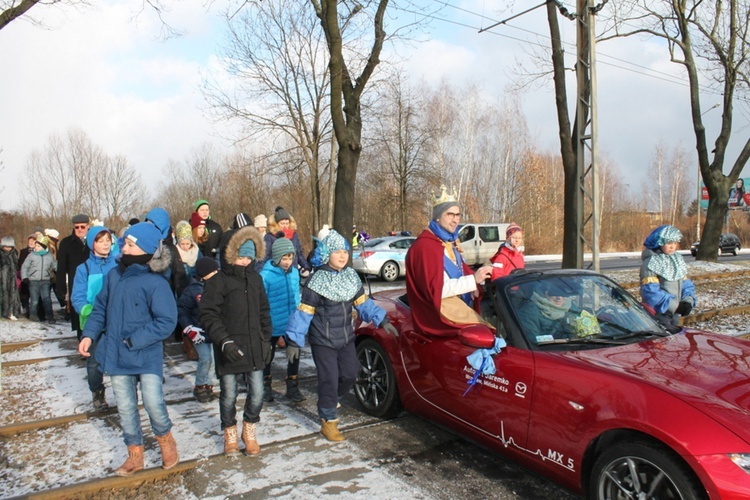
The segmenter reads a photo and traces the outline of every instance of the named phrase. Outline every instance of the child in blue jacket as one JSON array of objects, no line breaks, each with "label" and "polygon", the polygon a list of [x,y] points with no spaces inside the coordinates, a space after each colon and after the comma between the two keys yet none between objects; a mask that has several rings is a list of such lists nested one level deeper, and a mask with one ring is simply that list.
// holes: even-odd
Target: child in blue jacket
[{"label": "child in blue jacket", "polygon": [[273,401],[271,386],[272,379],[271,366],[277,347],[286,347],[287,361],[286,396],[294,402],[298,403],[306,400],[298,388],[298,376],[300,356],[299,347],[285,344],[284,336],[289,318],[296,309],[300,302],[300,273],[294,264],[296,260],[294,243],[285,237],[279,237],[272,243],[271,258],[265,262],[260,272],[270,307],[270,311],[273,329],[271,343],[271,361],[264,370],[264,401],[269,402]]},{"label": "child in blue jacket", "polygon": [[318,414],[321,420],[321,434],[330,441],[341,441],[345,438],[338,428],[337,407],[340,399],[352,389],[360,366],[356,352],[352,322],[352,308],[356,309],[363,321],[375,323],[392,335],[397,335],[395,328],[390,324],[383,309],[376,305],[364,292],[360,278],[354,269],[347,266],[349,255],[349,245],[346,239],[332,229],[316,248],[313,265],[321,264],[315,271],[303,289],[300,304],[289,320],[286,333],[291,345],[303,346],[308,334],[313,358],[318,374]]},{"label": "child in blue jacket", "polygon": [[213,344],[206,337],[200,321],[200,304],[204,289],[205,282],[217,274],[219,267],[218,260],[208,257],[199,257],[195,263],[195,275],[192,282],[183,292],[178,301],[178,319],[182,329],[183,336],[193,343],[198,356],[198,362],[193,395],[200,402],[209,402],[214,396],[211,380],[211,374],[214,370],[214,361]]},{"label": "child in blue jacket", "polygon": [[640,291],[643,302],[653,308],[656,314],[664,316],[674,324],[678,324],[681,316],[688,315],[696,304],[695,287],[692,281],[687,278],[688,269],[681,254],[676,253],[683,235],[676,227],[669,225],[662,225],[653,230],[645,240],[640,273],[641,286]]},{"label": "child in blue jacket", "polygon": [[170,254],[162,247],[160,231],[153,224],[145,222],[133,225],[125,231],[122,253],[117,266],[108,272],[103,288],[96,297],[92,311],[84,328],[78,350],[82,356],[88,357],[93,341],[99,341],[96,353],[101,371],[109,375],[115,398],[125,443],[128,448],[128,460],[114,472],[119,476],[128,476],[144,468],[142,427],[139,415],[137,389],[140,383],[142,400],[161,451],[163,469],[170,469],[180,461],[171,431],[172,425],[163,396],[163,342],[173,331],[177,323],[177,309],[175,299],[168,282],[162,274],[170,265]]},{"label": "child in blue jacket", "polygon": [[[96,297],[102,289],[105,278],[109,271],[117,265],[113,251],[114,241],[110,230],[102,226],[94,226],[89,229],[86,235],[86,242],[90,250],[89,258],[77,267],[71,292],[70,301],[79,317],[80,327],[84,327],[92,310]],[[86,361],[88,387],[92,393],[93,404],[95,411],[103,411],[109,408],[105,398],[105,388],[103,382],[103,375],[99,368],[96,356],[96,350],[98,342],[93,342],[88,352],[91,354]]]}]

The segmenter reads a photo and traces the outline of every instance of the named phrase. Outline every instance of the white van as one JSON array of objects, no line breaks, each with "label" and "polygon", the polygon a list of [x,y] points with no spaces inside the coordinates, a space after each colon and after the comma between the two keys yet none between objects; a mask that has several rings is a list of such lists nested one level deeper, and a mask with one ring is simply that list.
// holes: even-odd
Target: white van
[{"label": "white van", "polygon": [[459,226],[459,238],[463,252],[463,256],[467,264],[472,266],[485,264],[489,263],[489,259],[494,255],[505,240],[505,233],[509,223],[467,223]]}]

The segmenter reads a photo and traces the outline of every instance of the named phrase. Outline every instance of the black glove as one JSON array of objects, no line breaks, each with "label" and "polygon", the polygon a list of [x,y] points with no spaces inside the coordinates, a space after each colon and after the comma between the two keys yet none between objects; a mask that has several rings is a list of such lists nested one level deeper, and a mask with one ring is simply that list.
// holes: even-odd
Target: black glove
[{"label": "black glove", "polygon": [[24,278],[22,281],[22,283],[28,286],[30,281],[29,278]]},{"label": "black glove", "polygon": [[686,301],[680,301],[675,313],[680,315],[683,316],[689,315],[692,310],[693,306],[690,302]]},{"label": "black glove", "polygon": [[240,348],[231,340],[226,340],[222,345],[222,352],[227,361],[232,362],[236,362],[242,359],[244,355]]}]

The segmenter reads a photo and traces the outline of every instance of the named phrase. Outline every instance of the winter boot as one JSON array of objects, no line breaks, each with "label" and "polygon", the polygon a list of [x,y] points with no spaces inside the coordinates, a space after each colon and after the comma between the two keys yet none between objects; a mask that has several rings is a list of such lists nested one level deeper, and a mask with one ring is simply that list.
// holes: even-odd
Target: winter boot
[{"label": "winter boot", "polygon": [[170,431],[166,434],[162,436],[155,436],[160,448],[162,459],[162,469],[169,469],[175,466],[179,461],[179,457],[176,446],[176,443]]},{"label": "winter boot", "polygon": [[144,445],[132,445],[128,447],[128,459],[118,468],[113,472],[118,476],[129,476],[138,471],[144,469]]},{"label": "winter boot", "polygon": [[263,402],[272,402],[274,401],[272,389],[272,378],[269,374],[268,376],[264,376],[263,383]]},{"label": "winter boot", "polygon": [[338,430],[338,419],[330,420],[321,419],[321,428],[320,432],[327,440],[336,442],[341,441],[346,439],[344,435]]},{"label": "winter boot", "polygon": [[239,455],[240,452],[238,444],[238,439],[237,430],[236,426],[232,426],[224,429],[224,454],[231,457]]},{"label": "winter boot", "polygon": [[183,345],[183,350],[186,354],[188,360],[194,361],[198,360],[198,355],[193,343],[188,336],[184,335],[182,339]]},{"label": "winter boot", "polygon": [[109,408],[105,398],[105,388],[92,392],[93,406],[94,410],[98,412],[108,410]]},{"label": "winter boot", "polygon": [[245,446],[245,451],[246,455],[254,456],[260,454],[261,450],[256,438],[256,423],[243,422],[243,427],[242,434],[241,438]]},{"label": "winter boot", "polygon": [[295,374],[295,376],[288,376],[286,379],[286,396],[291,400],[296,403],[303,402],[306,398],[302,394],[298,387],[298,378]]},{"label": "winter boot", "polygon": [[[194,386],[193,394],[196,399],[197,400],[202,403],[210,402],[212,398],[212,387],[206,385]],[[211,387],[211,389],[208,388]]]}]

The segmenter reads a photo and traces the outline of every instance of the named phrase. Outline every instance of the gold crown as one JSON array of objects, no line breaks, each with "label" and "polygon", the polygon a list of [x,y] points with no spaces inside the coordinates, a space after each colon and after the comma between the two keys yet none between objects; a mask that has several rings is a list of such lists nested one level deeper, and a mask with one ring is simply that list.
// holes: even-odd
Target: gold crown
[{"label": "gold crown", "polygon": [[442,203],[449,202],[457,202],[458,198],[457,193],[454,186],[452,194],[449,194],[445,185],[441,185],[441,193],[440,197],[435,197],[433,192],[432,198],[433,206],[436,206]]}]

